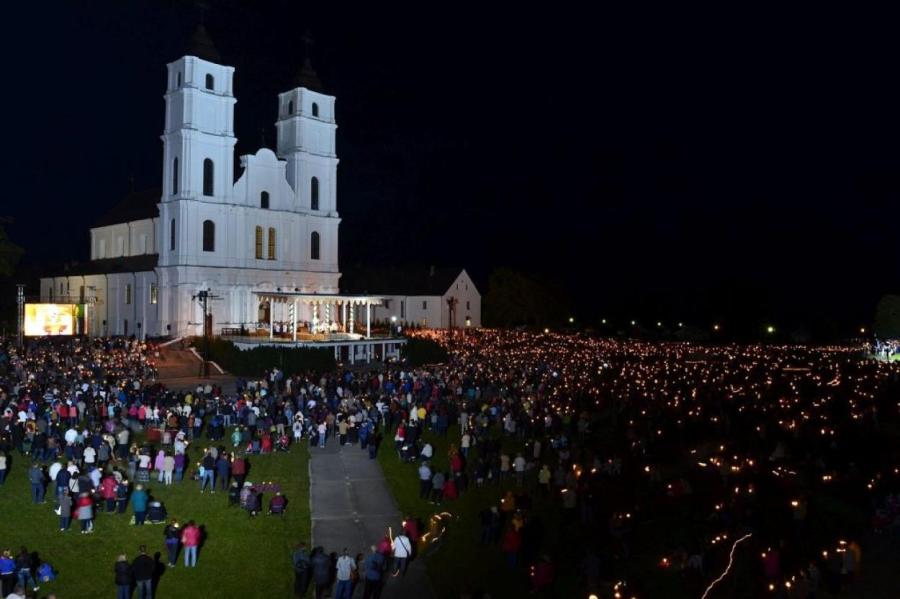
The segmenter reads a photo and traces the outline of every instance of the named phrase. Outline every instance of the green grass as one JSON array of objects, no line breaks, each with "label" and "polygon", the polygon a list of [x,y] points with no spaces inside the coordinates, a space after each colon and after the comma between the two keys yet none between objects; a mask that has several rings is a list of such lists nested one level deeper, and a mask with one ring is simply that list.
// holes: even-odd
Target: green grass
[{"label": "green grass", "polygon": [[[293,590],[293,573],[290,558],[293,547],[301,540],[308,542],[310,533],[308,451],[305,443],[298,443],[289,452],[250,457],[250,481],[278,481],[290,503],[284,517],[261,515],[251,519],[246,512],[236,507],[227,508],[227,492],[200,495],[197,481],[185,480],[167,488],[152,479],[149,487],[152,496],[164,502],[170,516],[183,523],[191,519],[205,527],[207,538],[198,555],[197,568],[184,569],[181,553],[177,568],[167,568],[159,580],[159,596],[197,598],[291,597]],[[13,452],[13,470],[0,490],[0,544],[17,552],[20,545],[37,552],[58,571],[58,580],[41,585],[40,596],[53,592],[64,598],[115,596],[113,569],[117,555],[124,552],[132,561],[140,544],[145,544],[150,554],[162,552],[161,561],[166,559],[162,525],[130,526],[131,508],[123,515],[96,513],[94,535],[80,535],[78,521],[74,520],[68,532],[60,533],[50,498],[45,505],[32,505],[27,478],[28,460]],[[267,507],[269,494],[263,498]]]}]

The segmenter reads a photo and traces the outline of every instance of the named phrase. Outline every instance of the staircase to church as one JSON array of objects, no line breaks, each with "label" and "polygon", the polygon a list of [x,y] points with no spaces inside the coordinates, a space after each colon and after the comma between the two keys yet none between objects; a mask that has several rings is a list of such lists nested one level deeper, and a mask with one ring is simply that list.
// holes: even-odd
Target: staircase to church
[{"label": "staircase to church", "polygon": [[202,362],[194,353],[187,349],[182,349],[179,341],[175,343],[159,349],[160,357],[157,363],[157,367],[159,374],[158,380],[172,390],[186,390],[196,388],[198,383],[204,384],[208,382],[215,385],[221,385],[226,393],[235,393],[235,377],[227,373],[221,374],[211,364],[209,377],[202,377]]}]

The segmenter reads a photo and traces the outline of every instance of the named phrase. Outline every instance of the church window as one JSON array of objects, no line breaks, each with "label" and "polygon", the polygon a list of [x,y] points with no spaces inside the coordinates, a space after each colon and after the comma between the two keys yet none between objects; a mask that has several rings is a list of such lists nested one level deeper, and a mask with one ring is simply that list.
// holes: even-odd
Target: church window
[{"label": "church window", "polygon": [[179,190],[178,191],[179,181],[179,161],[176,156],[173,161],[172,187],[172,195],[177,195]]},{"label": "church window", "polygon": [[260,226],[256,226],[255,231],[255,259],[263,259],[263,228]]},{"label": "church window", "polygon": [[319,111],[317,103],[313,102],[312,105],[312,116],[317,117],[319,116]]},{"label": "church window", "polygon": [[311,210],[319,210],[319,182],[316,176],[311,178],[310,193],[310,202]]},{"label": "church window", "polygon": [[266,191],[262,191],[260,197],[260,204],[261,208],[266,209],[270,208],[269,199],[269,193]]},{"label": "church window", "polygon": [[310,245],[310,258],[313,260],[320,260],[320,236],[318,232],[312,232],[311,236]]},{"label": "church window", "polygon": [[59,295],[62,296],[63,296],[64,292],[64,283],[62,282],[60,282],[60,288]]},{"label": "church window", "polygon": [[206,74],[205,81],[205,85],[207,90],[214,90],[214,78],[212,74]]},{"label": "church window", "polygon": [[268,230],[268,260],[276,260],[276,232],[275,228],[270,227]]},{"label": "church window", "polygon": [[292,115],[294,111],[294,105],[293,101],[289,101],[287,111],[289,115]]},{"label": "church window", "polygon": [[208,196],[214,196],[214,184],[213,180],[214,176],[214,165],[212,159],[206,158],[203,163],[203,195]]},{"label": "church window", "polygon": [[176,230],[175,219],[173,218],[170,222],[170,251],[174,251],[176,242]]},{"label": "church window", "polygon": [[176,83],[176,87],[181,87],[182,83],[182,73],[180,72],[177,73]]},{"label": "church window", "polygon": [[149,292],[149,300],[151,305],[154,305],[158,303],[158,288],[156,283],[150,283]]},{"label": "church window", "polygon": [[471,309],[470,306],[470,301],[467,301],[466,304],[466,310],[470,310]]},{"label": "church window", "polygon": [[131,305],[132,301],[132,286],[129,282],[128,284],[126,284],[125,304],[127,305]]},{"label": "church window", "polygon": [[203,223],[202,238],[202,249],[206,252],[215,252],[215,225],[213,221],[209,220],[205,220]]},{"label": "church window", "polygon": [[422,304],[422,309],[425,310],[427,309],[427,301],[423,301]]}]

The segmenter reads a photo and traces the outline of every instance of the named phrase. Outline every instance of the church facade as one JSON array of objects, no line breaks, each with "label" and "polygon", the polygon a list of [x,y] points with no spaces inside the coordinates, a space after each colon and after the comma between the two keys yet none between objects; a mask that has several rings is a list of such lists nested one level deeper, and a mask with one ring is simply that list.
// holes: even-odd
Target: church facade
[{"label": "church facade", "polygon": [[[90,231],[91,262],[40,280],[41,301],[67,301],[86,304],[81,333],[101,335],[176,336],[202,333],[203,310],[197,294],[208,291],[212,332],[272,320],[271,307],[259,299],[259,292],[274,291],[331,294],[339,293],[338,240],[340,218],[337,211],[334,97],[321,92],[308,58],[296,87],[279,95],[276,151],[265,148],[240,157],[240,177],[234,177],[234,113],[236,101],[232,91],[233,67],[223,65],[203,33],[199,49],[169,64],[166,89],[161,190],[151,195],[134,194]],[[300,313],[297,320],[312,320],[312,314]]]}]

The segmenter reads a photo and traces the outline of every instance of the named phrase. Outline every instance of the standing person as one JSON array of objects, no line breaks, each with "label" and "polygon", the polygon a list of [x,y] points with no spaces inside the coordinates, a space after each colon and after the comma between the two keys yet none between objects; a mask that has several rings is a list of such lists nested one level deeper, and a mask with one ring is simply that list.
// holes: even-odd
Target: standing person
[{"label": "standing person", "polygon": [[128,481],[124,479],[118,482],[116,489],[116,494],[117,514],[124,514],[126,510],[129,492],[128,489]]},{"label": "standing person", "polygon": [[22,546],[18,555],[15,560],[18,577],[18,584],[24,589],[30,585],[35,593],[41,588],[37,584],[32,573],[32,559],[26,548]]},{"label": "standing person", "polygon": [[247,468],[247,460],[241,455],[235,456],[232,453],[231,473],[232,477],[237,483],[239,487],[242,487],[246,478]]},{"label": "standing person", "polygon": [[155,560],[146,553],[146,545],[141,545],[139,549],[139,554],[132,564],[132,573],[137,587],[139,599],[153,599],[152,585],[152,581],[156,566]]},{"label": "standing person", "polygon": [[32,497],[32,502],[36,504],[44,503],[44,474],[40,466],[37,462],[34,462],[29,470],[28,476],[31,485]]},{"label": "standing person", "polygon": [[227,452],[222,452],[215,461],[216,474],[221,490],[227,490],[230,477],[231,464]]},{"label": "standing person", "polygon": [[181,536],[181,530],[177,520],[173,518],[164,531],[164,535],[168,558],[168,567],[175,567]]},{"label": "standing person", "polygon": [[73,507],[73,501],[68,489],[64,489],[61,496],[59,498],[60,531],[63,532],[67,531],[69,527],[71,519]]},{"label": "standing person", "polygon": [[87,492],[83,492],[79,494],[77,502],[77,516],[81,525],[81,534],[88,534],[93,533],[93,527],[92,523],[93,515],[93,500]]},{"label": "standing person", "polygon": [[411,542],[402,530],[392,541],[391,545],[393,553],[393,557],[395,570],[394,576],[399,574],[405,576],[409,558],[411,557],[412,549]]},{"label": "standing person", "polygon": [[318,438],[318,448],[325,448],[326,442],[327,427],[324,421],[320,422],[317,428]]},{"label": "standing person", "polygon": [[107,475],[102,481],[100,486],[101,494],[105,502],[105,510],[107,513],[111,513],[115,511],[116,496],[116,491],[118,484],[114,476],[112,475]]},{"label": "standing person", "polygon": [[338,558],[336,565],[336,579],[337,583],[335,588],[334,599],[351,599],[352,589],[352,573],[358,569],[354,558],[350,557],[348,548],[344,548],[341,557]]},{"label": "standing person", "polygon": [[117,589],[117,599],[130,599],[131,595],[132,574],[132,570],[131,566],[128,562],[125,554],[120,554],[117,559],[114,569],[115,577],[115,582]]},{"label": "standing person", "polygon": [[16,582],[16,565],[15,561],[12,557],[11,551],[7,549],[2,551],[0,555],[0,584],[0,593],[5,597],[12,592]]},{"label": "standing person", "polygon": [[166,455],[164,459],[163,468],[163,481],[166,486],[171,486],[173,482],[173,473],[175,469],[175,457],[171,455]]},{"label": "standing person", "polygon": [[0,451],[0,485],[3,485],[5,481],[7,473],[7,458],[6,454],[2,451]]},{"label": "standing person", "polygon": [[200,491],[202,495],[206,487],[208,483],[212,494],[215,493],[215,459],[208,448],[207,448],[201,461],[201,468]]},{"label": "standing person", "polygon": [[296,597],[304,597],[309,581],[309,570],[310,566],[309,557],[306,544],[301,542],[291,556],[295,574],[294,593]]},{"label": "standing person", "polygon": [[376,545],[370,546],[370,553],[364,562],[365,576],[363,599],[379,599],[381,594],[381,586],[385,563],[385,557],[378,549]]},{"label": "standing person", "polygon": [[184,563],[185,567],[196,567],[198,547],[200,543],[200,529],[193,521],[189,521],[182,533],[181,542],[184,548]]},{"label": "standing person", "polygon": [[135,525],[142,526],[145,521],[149,498],[148,494],[140,484],[136,486],[131,498],[132,507],[134,512]]},{"label": "standing person", "polygon": [[316,599],[324,599],[331,581],[331,560],[322,547],[316,547],[311,558],[311,565],[313,580],[315,584],[315,595]]}]

